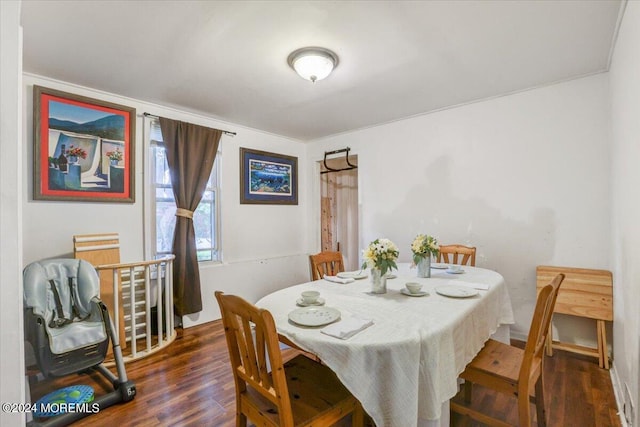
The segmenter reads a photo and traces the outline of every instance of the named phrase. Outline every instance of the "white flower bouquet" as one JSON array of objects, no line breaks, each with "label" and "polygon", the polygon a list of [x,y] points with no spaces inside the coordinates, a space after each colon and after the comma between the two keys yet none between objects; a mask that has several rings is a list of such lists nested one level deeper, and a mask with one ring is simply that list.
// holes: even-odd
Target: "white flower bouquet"
[{"label": "white flower bouquet", "polygon": [[388,239],[383,238],[381,239],[377,239],[370,243],[368,247],[363,252],[363,258],[364,260],[362,268],[377,268],[381,270],[381,274],[384,275],[393,269],[397,269],[396,261],[399,255],[399,251],[396,245]]},{"label": "white flower bouquet", "polygon": [[411,247],[413,254],[413,261],[415,265],[418,265],[421,259],[426,257],[437,256],[439,251],[437,239],[431,236],[422,234],[418,234],[412,243]]}]

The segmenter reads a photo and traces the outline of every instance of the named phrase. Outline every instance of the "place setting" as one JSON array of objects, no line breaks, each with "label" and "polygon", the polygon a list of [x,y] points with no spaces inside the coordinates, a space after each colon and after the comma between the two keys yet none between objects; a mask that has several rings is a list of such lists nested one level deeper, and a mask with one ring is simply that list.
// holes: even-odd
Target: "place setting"
[{"label": "place setting", "polygon": [[297,325],[313,327],[322,326],[337,321],[341,316],[340,311],[334,308],[324,306],[325,300],[320,297],[320,291],[308,290],[302,292],[300,296],[296,301],[296,304],[301,307],[291,311],[288,315],[289,320]]},{"label": "place setting", "polygon": [[405,288],[401,289],[401,294],[412,297],[422,297],[430,294],[427,292],[422,290],[423,285],[419,283],[415,282],[408,282],[405,284]]},{"label": "place setting", "polygon": [[297,299],[296,304],[301,307],[289,312],[288,317],[289,321],[297,326],[312,328],[326,326],[321,331],[321,333],[341,339],[347,339],[372,325],[374,320],[361,318],[353,316],[342,317],[340,310],[330,307],[324,306],[325,300],[320,297],[320,292],[311,290],[302,292],[300,298]]}]

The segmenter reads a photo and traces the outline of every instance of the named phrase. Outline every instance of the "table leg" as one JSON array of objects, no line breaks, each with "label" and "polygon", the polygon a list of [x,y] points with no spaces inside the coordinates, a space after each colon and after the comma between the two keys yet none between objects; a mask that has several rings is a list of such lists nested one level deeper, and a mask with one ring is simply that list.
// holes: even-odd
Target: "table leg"
[{"label": "table leg", "polygon": [[552,339],[552,324],[550,321],[549,326],[549,328],[545,342],[546,351],[546,355],[550,358],[553,354]]},{"label": "table leg", "polygon": [[599,364],[600,368],[609,369],[609,364],[608,349],[606,335],[606,323],[602,320],[597,320],[598,349],[599,351]]}]

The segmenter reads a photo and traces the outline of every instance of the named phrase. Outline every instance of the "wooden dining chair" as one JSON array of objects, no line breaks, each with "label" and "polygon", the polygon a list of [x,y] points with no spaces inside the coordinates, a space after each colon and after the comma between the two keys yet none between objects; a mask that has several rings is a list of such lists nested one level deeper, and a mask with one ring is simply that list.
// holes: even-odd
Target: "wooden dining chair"
[{"label": "wooden dining chair", "polygon": [[530,401],[536,405],[537,427],[546,427],[546,417],[543,390],[543,365],[545,354],[545,343],[559,288],[564,278],[564,274],[559,274],[539,292],[525,348],[523,349],[489,339],[477,356],[467,365],[460,377],[464,379],[464,405],[453,399],[450,403],[451,411],[467,416],[479,422],[493,426],[505,427],[513,425],[494,418],[482,412],[471,408],[472,386],[478,384],[496,391],[517,396],[519,427],[531,426]]},{"label": "wooden dining chair", "polygon": [[284,364],[274,321],[270,312],[256,307],[239,297],[216,291],[215,296],[220,306],[227,344],[235,383],[236,397],[236,427],[246,426],[249,419],[256,425],[289,427],[298,426],[331,426],[348,415],[352,414],[352,426],[364,426],[364,412],[360,403],[344,386],[330,368],[299,354]]},{"label": "wooden dining chair", "polygon": [[437,258],[437,262],[442,263],[450,263],[464,265],[469,265],[475,267],[476,248],[457,244],[452,244],[450,245],[440,245]]},{"label": "wooden dining chair", "polygon": [[327,251],[312,255],[309,256],[312,276],[312,280],[317,280],[322,279],[324,275],[335,276],[337,273],[345,271],[343,257],[340,252]]}]

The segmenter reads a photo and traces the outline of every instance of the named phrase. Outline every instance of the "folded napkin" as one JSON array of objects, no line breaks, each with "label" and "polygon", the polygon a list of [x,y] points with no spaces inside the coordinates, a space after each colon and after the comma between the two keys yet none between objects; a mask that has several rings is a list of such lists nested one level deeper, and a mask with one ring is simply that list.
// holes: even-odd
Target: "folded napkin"
[{"label": "folded napkin", "polygon": [[328,281],[338,283],[345,284],[350,283],[355,281],[355,279],[351,278],[342,278],[335,276],[324,275],[323,278]]},{"label": "folded napkin", "polygon": [[480,284],[467,282],[457,281],[456,284],[463,286],[469,287],[474,289],[483,290],[487,290],[490,288],[489,285],[485,284]]},{"label": "folded napkin", "polygon": [[372,325],[373,325],[373,320],[354,317],[347,317],[325,327],[320,332],[340,339],[347,339],[351,337]]}]

